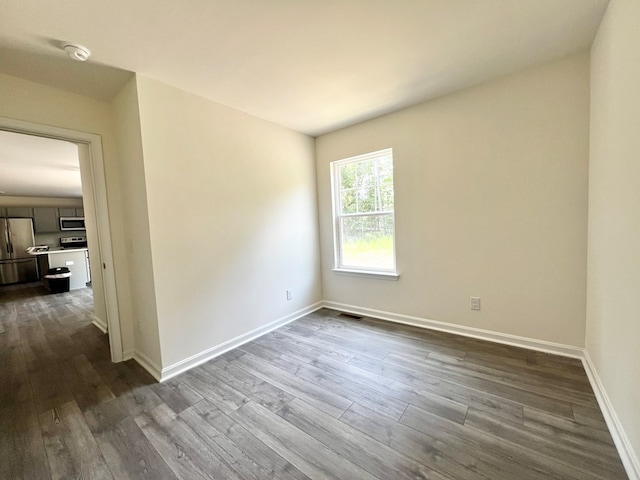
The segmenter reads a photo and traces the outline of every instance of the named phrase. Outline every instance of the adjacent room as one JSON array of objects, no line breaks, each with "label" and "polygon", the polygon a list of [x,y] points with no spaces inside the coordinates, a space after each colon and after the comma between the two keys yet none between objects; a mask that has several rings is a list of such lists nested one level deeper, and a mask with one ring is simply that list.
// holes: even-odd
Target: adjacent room
[{"label": "adjacent room", "polygon": [[[0,431],[0,478],[305,479],[640,479],[640,364],[639,281],[640,75],[640,3],[636,0],[334,0],[324,1],[260,0],[171,2],[90,0],[52,5],[26,0],[2,6],[0,45],[0,206],[10,264],[27,248],[35,257],[37,275],[5,276],[0,289]],[[81,194],[35,188],[32,178],[59,187],[52,173],[14,173],[29,163],[6,147],[9,138],[29,139],[34,152],[41,142],[76,149],[78,163],[61,168],[81,176]],[[9,222],[33,224],[32,245],[15,247]],[[41,274],[55,268],[73,267],[68,286]]]}]

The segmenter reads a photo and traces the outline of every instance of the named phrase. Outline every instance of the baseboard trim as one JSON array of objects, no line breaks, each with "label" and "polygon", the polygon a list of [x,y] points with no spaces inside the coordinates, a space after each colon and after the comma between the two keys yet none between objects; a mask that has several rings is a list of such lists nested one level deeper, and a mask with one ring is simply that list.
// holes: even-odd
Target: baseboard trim
[{"label": "baseboard trim", "polygon": [[587,350],[585,349],[582,361],[586,373],[588,377],[601,410],[628,476],[630,480],[640,480],[640,463],[608,396],[601,380]]},{"label": "baseboard trim", "polygon": [[440,331],[497,343],[579,359],[583,359],[583,348],[524,337],[465,326],[452,324],[428,319],[351,305],[330,301],[324,301],[323,306],[328,308],[402,324]]},{"label": "baseboard trim", "polygon": [[155,379],[159,382],[161,382],[161,370],[159,366],[145,355],[141,352],[134,350],[132,358],[146,370]]},{"label": "baseboard trim", "polygon": [[224,353],[252,340],[319,309],[323,307],[323,302],[318,302],[309,306],[292,313],[279,319],[220,344],[206,350],[167,367],[163,368],[160,373],[159,378],[154,376],[161,382],[165,381],[175,376],[210,360]]},{"label": "baseboard trim", "polygon": [[104,334],[108,333],[108,329],[107,324],[102,321],[102,320],[95,316],[92,322],[93,326],[94,325]]}]

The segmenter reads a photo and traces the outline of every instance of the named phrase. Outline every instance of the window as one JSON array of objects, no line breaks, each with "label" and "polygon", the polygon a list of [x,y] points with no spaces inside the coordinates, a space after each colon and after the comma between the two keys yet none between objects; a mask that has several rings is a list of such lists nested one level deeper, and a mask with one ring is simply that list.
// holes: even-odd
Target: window
[{"label": "window", "polygon": [[336,270],[356,271],[395,274],[394,201],[393,172],[393,161],[392,148],[337,161],[331,163],[334,222],[335,254],[335,264]]}]

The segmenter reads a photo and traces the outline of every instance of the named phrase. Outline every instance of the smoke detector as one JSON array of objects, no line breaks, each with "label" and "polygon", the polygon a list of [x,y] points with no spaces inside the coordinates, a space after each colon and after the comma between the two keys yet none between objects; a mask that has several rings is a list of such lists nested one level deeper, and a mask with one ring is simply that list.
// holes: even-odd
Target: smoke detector
[{"label": "smoke detector", "polygon": [[68,43],[63,45],[65,52],[74,60],[83,62],[87,60],[91,53],[87,48],[81,45]]}]

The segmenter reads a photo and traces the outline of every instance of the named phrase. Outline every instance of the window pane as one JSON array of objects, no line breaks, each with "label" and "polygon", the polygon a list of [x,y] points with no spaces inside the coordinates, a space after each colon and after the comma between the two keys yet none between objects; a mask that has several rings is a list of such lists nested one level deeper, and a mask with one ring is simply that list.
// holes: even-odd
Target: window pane
[{"label": "window pane", "polygon": [[340,181],[340,188],[341,190],[354,188],[355,184],[356,166],[357,165],[353,164],[342,165],[339,169]]},{"label": "window pane", "polygon": [[351,267],[386,269],[390,270],[394,268],[393,250],[393,214],[369,216],[341,218],[342,266]]},{"label": "window pane", "polygon": [[357,206],[356,202],[355,189],[346,189],[341,192],[341,214],[352,213],[357,213]]},{"label": "window pane", "polygon": [[342,165],[338,168],[339,176],[340,200],[341,198],[340,213],[370,213],[388,211],[392,211],[394,206],[393,181],[393,168],[392,157],[388,156]]},{"label": "window pane", "polygon": [[393,210],[394,204],[393,175],[393,166],[391,157],[380,159],[378,166],[378,172],[381,206],[382,211],[389,211]]},{"label": "window pane", "polygon": [[378,211],[376,203],[376,191],[374,187],[368,185],[364,185],[365,182],[360,182],[362,183],[361,187],[357,191],[357,213],[370,213]]},{"label": "window pane", "polygon": [[373,171],[374,160],[370,160],[356,163],[356,185],[357,207],[358,213],[367,213],[377,211],[375,200],[375,193]]}]

